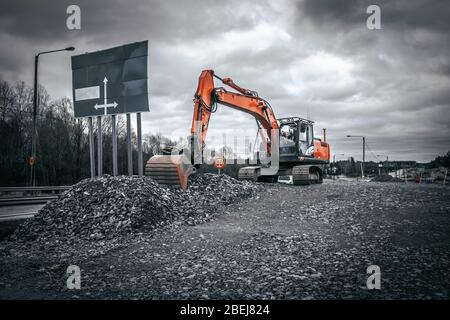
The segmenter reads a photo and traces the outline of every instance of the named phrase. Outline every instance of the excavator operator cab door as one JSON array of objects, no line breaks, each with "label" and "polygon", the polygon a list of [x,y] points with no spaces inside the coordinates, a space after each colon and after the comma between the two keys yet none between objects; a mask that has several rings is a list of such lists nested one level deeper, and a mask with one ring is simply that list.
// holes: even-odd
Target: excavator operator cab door
[{"label": "excavator operator cab door", "polygon": [[297,128],[295,125],[291,124],[283,124],[280,128],[280,155],[284,156],[285,157],[296,157],[297,155]]},{"label": "excavator operator cab door", "polygon": [[313,129],[312,124],[308,123],[299,123],[299,155],[301,156],[305,156],[312,157],[313,155],[314,150],[313,137]]}]

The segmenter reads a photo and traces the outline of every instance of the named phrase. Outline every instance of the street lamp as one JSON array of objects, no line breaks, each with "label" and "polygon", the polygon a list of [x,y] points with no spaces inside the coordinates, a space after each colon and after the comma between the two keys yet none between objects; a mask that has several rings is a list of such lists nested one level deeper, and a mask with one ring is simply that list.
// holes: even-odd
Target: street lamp
[{"label": "street lamp", "polygon": [[33,117],[32,122],[33,120],[32,137],[32,146],[31,155],[29,159],[29,163],[31,168],[30,181],[30,185],[35,186],[35,175],[36,153],[36,139],[37,135],[36,133],[37,119],[38,97],[38,68],[39,56],[45,54],[63,51],[72,51],[76,49],[72,46],[71,47],[67,47],[63,49],[52,50],[48,51],[39,52],[39,53],[35,55],[35,62],[34,85],[33,108]]},{"label": "street lamp", "polygon": [[347,135],[347,138],[362,138],[363,148],[363,158],[361,168],[361,173],[363,179],[364,177],[364,172],[365,154],[365,136],[353,135]]}]

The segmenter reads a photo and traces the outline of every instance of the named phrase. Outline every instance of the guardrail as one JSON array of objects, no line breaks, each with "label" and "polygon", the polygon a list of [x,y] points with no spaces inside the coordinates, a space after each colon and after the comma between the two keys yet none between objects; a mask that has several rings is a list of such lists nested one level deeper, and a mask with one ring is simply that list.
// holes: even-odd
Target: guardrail
[{"label": "guardrail", "polygon": [[0,198],[0,207],[3,206],[24,205],[40,204],[44,204],[48,202],[57,198],[56,194],[55,196],[45,196],[27,197],[5,198]]},{"label": "guardrail", "polygon": [[25,194],[28,193],[33,193],[42,192],[40,193],[48,192],[46,193],[51,192],[55,193],[67,190],[71,187],[69,186],[37,186],[33,187],[0,187],[0,193],[6,194],[11,193],[18,193],[20,192]]},{"label": "guardrail", "polygon": [[71,186],[37,186],[33,187],[0,187],[0,207],[22,205],[44,204],[51,200],[56,199],[58,194],[68,190]]}]

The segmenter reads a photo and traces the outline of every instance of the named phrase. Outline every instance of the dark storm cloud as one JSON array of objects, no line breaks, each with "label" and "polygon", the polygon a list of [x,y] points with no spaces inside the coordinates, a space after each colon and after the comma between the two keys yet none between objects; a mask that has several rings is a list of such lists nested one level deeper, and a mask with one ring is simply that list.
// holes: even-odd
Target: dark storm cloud
[{"label": "dark storm cloud", "polygon": [[[212,68],[221,76],[230,76],[243,86],[257,91],[272,104],[278,116],[309,116],[316,121],[316,133],[327,126],[333,152],[360,157],[360,141],[346,139],[345,134],[365,134],[374,153],[390,155],[391,159],[406,159],[429,160],[450,148],[449,134],[450,66],[449,52],[450,4],[446,1],[376,1],[348,0],[328,1],[318,0],[296,1],[151,1],[145,0],[123,1],[58,1],[42,0],[38,1],[10,1],[3,3],[0,12],[0,77],[9,81],[24,80],[31,82],[33,54],[40,50],[74,45],[79,53],[98,50],[134,41],[149,40],[150,113],[144,116],[144,132],[160,132],[167,135],[186,136],[191,121],[192,98],[201,69]],[[42,57],[41,81],[54,97],[71,94],[70,60],[67,54]],[[220,106],[210,125],[210,134],[248,127],[253,129],[254,121],[250,116]],[[80,5],[82,14],[82,30],[72,31],[66,29],[66,7],[71,4]],[[367,30],[366,25],[366,7],[377,3],[381,8],[382,30]],[[367,158],[377,160],[371,152]]]},{"label": "dark storm cloud", "polygon": [[[231,1],[226,4],[214,1],[200,0],[192,2],[188,1],[173,1],[143,0],[129,1],[111,0],[107,1],[69,0],[54,1],[50,0],[23,0],[21,1],[9,1],[4,3],[0,12],[0,25],[3,31],[15,37],[31,41],[56,40],[62,36],[68,36],[77,37],[76,33],[65,28],[67,16],[65,11],[69,5],[75,4],[81,8],[82,16],[82,30],[78,31],[88,37],[112,37],[123,34],[140,33],[150,35],[152,39],[172,41],[186,36],[192,38],[201,37],[212,32],[222,32],[231,25],[235,28],[244,29],[253,26],[252,15],[236,14],[232,11],[233,5],[238,1]],[[216,14],[227,13],[228,24],[224,24],[222,20],[215,19]]]},{"label": "dark storm cloud", "polygon": [[[450,46],[449,37],[450,19],[450,5],[445,1],[337,1],[308,0],[298,2],[295,20],[295,29],[302,34],[313,50],[323,50],[338,57],[348,58],[357,67],[352,71],[353,81],[349,87],[334,85],[328,89],[324,86],[309,96],[318,101],[315,105],[339,122],[339,127],[330,123],[329,127],[339,131],[346,129],[354,134],[364,134],[370,137],[372,144],[382,149],[401,155],[398,145],[399,138],[410,153],[419,154],[419,150],[425,152],[421,160],[431,156],[430,150],[449,149],[450,95],[450,84],[448,71]],[[365,22],[367,18],[366,9],[369,4],[378,4],[381,8],[382,30],[373,31],[366,29]],[[335,144],[338,149],[350,143],[341,137]],[[325,94],[321,90],[328,90]]]},{"label": "dark storm cloud", "polygon": [[337,0],[333,1],[321,0],[306,0],[299,1],[297,7],[301,16],[308,19],[314,23],[321,26],[328,26],[332,23],[351,28],[359,24],[367,19],[366,8],[370,5],[375,4],[382,8],[382,17],[383,23],[386,27],[400,29],[404,30],[408,28],[421,28],[430,30],[447,32],[450,27],[450,8],[446,0],[418,0],[414,1],[406,0],[398,0],[394,1],[386,0],[377,1],[367,0]]},{"label": "dark storm cloud", "polygon": [[[427,59],[436,55],[445,55],[450,46],[449,40],[450,20],[450,6],[446,0],[417,0],[413,1],[405,0],[391,1],[349,0],[326,1],[322,0],[307,0],[297,2],[297,17],[296,21],[299,26],[303,26],[306,21],[314,27],[313,37],[323,37],[328,44],[320,43],[326,47],[337,49],[346,54],[354,55],[360,53],[367,54],[368,49],[378,51],[381,49],[391,55],[406,55],[416,59]],[[381,9],[382,30],[374,33],[366,29],[365,22],[368,16],[365,9],[372,4],[378,4]],[[445,61],[443,67],[448,66]]]}]

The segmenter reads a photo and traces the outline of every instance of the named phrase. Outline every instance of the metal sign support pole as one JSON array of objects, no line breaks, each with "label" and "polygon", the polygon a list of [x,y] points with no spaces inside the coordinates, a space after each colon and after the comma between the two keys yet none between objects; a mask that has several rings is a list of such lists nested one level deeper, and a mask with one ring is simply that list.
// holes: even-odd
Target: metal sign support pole
[{"label": "metal sign support pole", "polygon": [[130,113],[128,113],[126,114],[127,124],[127,149],[128,169],[128,175],[131,176],[133,175],[132,153],[131,134],[131,117]]},{"label": "metal sign support pole", "polygon": [[102,155],[102,129],[101,116],[98,116],[97,119],[97,127],[98,147],[98,175],[100,178],[103,174],[103,165],[102,160],[103,162]]},{"label": "metal sign support pole", "polygon": [[33,163],[31,165],[30,170],[31,168],[30,177],[30,185],[34,187],[36,181],[35,179],[36,161],[37,127],[37,112],[39,95],[38,90],[38,66],[39,54],[35,56],[35,63],[34,84],[34,88],[33,92],[34,96],[33,103],[33,112],[32,143],[31,158]]},{"label": "metal sign support pole", "polygon": [[89,140],[90,160],[90,166],[91,178],[94,178],[95,176],[95,148],[94,143],[93,126],[93,122],[92,117],[89,117],[88,119],[89,135]]},{"label": "metal sign support pole", "polygon": [[112,115],[111,117],[112,125],[112,143],[113,169],[113,176],[117,176],[118,174],[117,152],[117,142],[116,123],[116,115]]},{"label": "metal sign support pole", "polygon": [[362,177],[363,179],[364,177],[364,172],[365,156],[365,148],[366,144],[365,141],[365,137],[362,137],[363,143],[363,159],[361,167]]},{"label": "metal sign support pole", "polygon": [[137,145],[138,151],[138,174],[139,176],[143,176],[143,159],[142,142],[142,138],[141,119],[141,113],[137,113],[136,115],[137,119],[137,141],[138,147]]},{"label": "metal sign support pole", "polygon": [[363,163],[364,163],[363,161],[360,165],[361,169],[361,178],[364,179],[364,167]]}]

